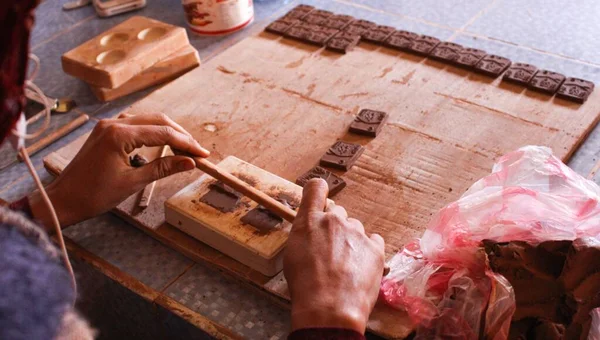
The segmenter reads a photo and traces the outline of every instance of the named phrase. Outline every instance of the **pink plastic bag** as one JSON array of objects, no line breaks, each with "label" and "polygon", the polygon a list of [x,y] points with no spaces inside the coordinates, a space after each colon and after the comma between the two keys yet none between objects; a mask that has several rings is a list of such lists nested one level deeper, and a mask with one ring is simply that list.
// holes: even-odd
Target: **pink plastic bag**
[{"label": "pink plastic bag", "polygon": [[[544,147],[528,146],[502,156],[494,166],[491,174],[474,183],[458,201],[449,204],[438,212],[430,222],[421,239],[410,243],[389,261],[390,273],[382,280],[381,297],[391,306],[406,310],[417,325],[417,338],[427,339],[434,336],[459,339],[477,339],[481,333],[493,339],[506,339],[510,326],[510,320],[515,309],[514,293],[509,282],[489,269],[480,242],[485,239],[501,242],[521,240],[536,243],[552,240],[572,240],[582,237],[600,237],[600,188],[594,183],[580,176],[551,154],[551,150]],[[590,331],[598,336],[600,330]]]}]

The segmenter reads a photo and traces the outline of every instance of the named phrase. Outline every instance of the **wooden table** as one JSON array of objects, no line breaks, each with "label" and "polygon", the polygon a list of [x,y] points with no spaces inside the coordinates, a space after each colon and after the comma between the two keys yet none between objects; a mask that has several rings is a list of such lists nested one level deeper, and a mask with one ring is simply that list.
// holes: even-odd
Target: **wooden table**
[{"label": "wooden table", "polygon": [[[371,19],[376,18],[375,21],[387,24],[396,24],[395,26],[403,27],[416,31],[435,35],[442,39],[446,39],[452,36],[457,41],[464,44],[476,47],[483,47],[488,49],[493,48],[498,48],[497,43],[491,40],[480,37],[476,40],[472,40],[472,35],[460,33],[458,30],[448,29],[447,25],[454,25],[454,23],[440,24],[432,24],[423,19],[426,23],[415,24],[414,21],[409,20],[407,21],[402,17],[393,14],[388,15],[376,10],[364,9],[363,7],[336,3],[328,3],[327,6],[337,11],[345,11],[356,12],[356,16],[364,17],[365,13],[372,16]],[[577,68],[578,64],[587,71],[578,75],[585,78],[587,74],[594,75],[589,73],[589,69],[595,69],[595,66],[584,62],[574,64],[570,61],[551,53],[541,53],[530,49],[517,47],[513,45],[504,44],[501,47],[510,53],[516,51],[520,53],[521,59],[514,59],[521,61],[530,62],[545,67],[551,68],[555,65],[567,65],[563,67],[569,68],[569,72],[565,71],[564,72],[573,74],[582,71]],[[237,277],[242,278],[244,282],[266,283],[265,278],[257,276],[242,266],[237,266],[230,259],[226,258],[215,252],[211,252],[210,249],[199,248],[202,254],[203,258],[199,258],[193,257],[191,253],[185,253],[194,259],[201,260],[207,260],[215,265],[219,268],[229,267],[228,271]],[[580,172],[587,172],[593,165],[594,161],[592,157],[595,151],[594,145],[598,145],[597,140],[595,137],[586,142],[582,150],[576,156],[574,160],[571,164]],[[181,299],[175,294],[169,295],[169,293],[173,293],[173,289],[178,288],[179,282],[184,281],[185,277],[190,271],[182,270],[180,274],[174,276],[174,281],[169,283],[166,289],[157,289],[153,288],[153,290],[160,292],[168,296],[175,296],[174,300],[189,309],[193,313],[189,315],[199,315],[198,313],[202,308],[194,306],[196,300],[191,300]],[[469,155],[469,157],[474,157],[484,159],[488,162],[492,161],[496,154],[501,153],[503,148],[508,144],[499,144],[498,151],[494,151],[494,145],[487,145],[480,148],[475,147],[471,149],[462,151],[456,146],[449,148],[459,154]],[[451,186],[446,187],[444,184],[443,188],[435,188],[435,194],[440,196],[437,198],[431,198],[428,202],[436,204],[444,200],[450,200],[454,199],[460,195],[461,191],[465,189]],[[102,250],[98,250],[99,247],[98,242],[105,242],[110,245],[110,241],[98,236],[88,236],[79,234],[75,236],[77,244],[83,244],[90,249],[95,249],[96,252],[102,254]],[[276,169],[274,164],[272,169],[268,168],[269,158],[262,159],[258,158],[254,159],[247,159],[264,167],[274,172],[281,171],[287,172],[287,176],[293,177],[298,172],[305,169],[298,168],[297,165],[284,165],[284,170]],[[412,221],[406,221],[405,225],[409,226],[411,225],[416,226],[413,231],[418,233],[419,223],[425,223],[428,217],[429,209],[433,210],[437,207],[434,206],[424,209],[417,204],[410,209],[423,209],[423,211],[414,215]],[[424,136],[416,136],[414,131],[407,131],[401,127],[406,127],[406,124],[397,127],[397,132],[405,134],[409,138],[413,139],[412,144],[420,144],[427,145],[428,142],[433,144],[435,142]],[[302,95],[307,96],[308,91],[310,91],[309,87],[310,83],[304,83],[300,81],[292,84],[292,89],[287,88],[294,92],[288,94],[295,96],[302,97]],[[219,70],[216,66],[210,71],[213,72],[228,73],[228,71],[233,71],[237,73],[233,74],[229,73],[230,77],[244,77],[245,70],[241,70],[234,65],[225,64],[223,69]],[[245,79],[241,81],[245,89],[252,89],[260,86],[251,78],[265,79],[269,77],[263,77],[264,73],[271,72],[267,69],[260,69],[261,77],[249,72],[250,77],[247,77],[248,82],[244,83]],[[350,110],[354,107],[350,104],[349,108],[336,105],[332,106],[342,107],[342,110],[337,110],[334,108],[321,105],[323,110],[327,110],[333,112],[339,112],[339,116],[348,121],[354,113]],[[342,204],[352,207],[350,211],[354,211],[369,224],[374,224],[374,222],[368,218],[363,217],[370,212],[359,209],[352,204],[351,200],[346,201],[341,197]],[[461,106],[468,106],[472,104],[460,100],[461,98],[475,102],[471,99],[463,97],[454,98],[454,99],[441,96],[437,100],[441,101],[446,100],[456,106],[456,110],[460,110]],[[368,174],[369,167],[367,165],[368,161],[359,163],[360,173],[352,173],[348,175],[352,180],[352,182],[356,185],[361,177],[355,176]],[[135,274],[130,277],[140,276],[135,271],[134,266],[127,266],[113,259],[116,257],[112,252],[109,254],[103,254],[102,257],[110,258],[122,268],[128,268],[121,271],[128,276],[127,272],[132,272]],[[424,62],[421,69],[426,72],[437,73],[448,72],[448,70],[440,67],[433,63]],[[212,139],[218,147],[216,149],[223,153],[217,157],[223,156],[227,154],[237,154],[226,147],[222,148],[218,143],[219,139],[215,136],[211,137],[208,135],[209,147]],[[334,102],[337,100],[341,101],[364,100],[366,96],[361,97],[360,92],[364,92],[360,90],[355,92],[336,94],[339,95],[356,93],[359,95],[336,99],[334,97]],[[316,86],[308,97],[314,98],[317,97],[325,98],[327,87],[320,88]],[[488,168],[481,166],[468,171],[467,174],[473,175],[473,181],[478,174],[482,174],[490,170]],[[511,92],[505,96],[505,102],[499,103],[502,105],[511,105],[510,96],[518,95],[508,89],[499,89],[503,92]],[[308,156],[304,153],[297,152],[296,156],[309,158],[313,161],[318,157],[317,153],[321,153],[322,149],[319,152],[315,151]],[[398,171],[402,171],[416,165],[410,163],[400,163]],[[405,80],[401,77],[397,77],[398,82],[397,86],[401,86],[410,84],[411,79]],[[409,98],[404,99],[411,107],[410,111],[413,112],[417,104]],[[106,272],[108,267],[100,262],[96,262],[96,266]],[[148,296],[143,294],[143,290],[135,288],[129,288],[134,292],[142,296]],[[404,186],[407,182],[392,182],[392,187]],[[499,84],[494,84],[482,83],[477,86],[499,87]],[[187,319],[203,328],[208,327],[200,322],[196,323],[191,317]],[[166,233],[165,238],[174,238],[179,237],[174,233]],[[345,121],[340,123],[336,127],[338,133],[342,130],[342,126],[346,123]],[[311,55],[310,49],[295,48],[294,50],[299,50]],[[3,192],[15,195],[20,190],[9,190]],[[390,208],[389,219],[394,218],[395,210]],[[116,107],[112,112],[100,113],[106,116],[113,112],[117,112],[121,109]],[[448,172],[448,176],[462,176],[457,172]],[[204,316],[205,319],[214,321],[215,318],[209,314]],[[255,142],[255,146],[262,150],[267,147]],[[230,329],[238,334],[248,334],[234,328]],[[436,91],[442,95],[452,95],[447,92],[441,91]],[[407,157],[410,155],[405,155],[407,160],[413,159],[417,160],[419,157]],[[447,22],[453,22],[457,19],[455,14],[454,18],[449,18]],[[375,75],[378,76],[383,74],[386,67],[382,67],[381,72]],[[418,193],[413,193],[415,200],[420,198]],[[379,58],[386,58],[390,56],[383,53]],[[465,75],[460,76],[450,71],[450,73],[456,75],[457,78],[464,78]],[[482,13],[476,11],[476,15],[473,16],[473,20]],[[406,62],[420,63],[423,61],[411,60]],[[395,249],[388,247],[387,252],[392,253]],[[190,287],[184,284],[180,287],[182,290]],[[382,79],[386,76],[393,76],[393,72],[388,72]],[[303,65],[298,65],[293,69],[302,69]],[[479,151],[483,154],[471,153],[471,150]],[[332,102],[330,98],[323,102],[329,104]],[[386,8],[387,4],[383,1],[380,5]],[[564,141],[568,142],[568,136],[563,136]],[[556,64],[547,61],[557,59]],[[546,113],[551,106],[543,108]],[[559,130],[563,127],[549,126]],[[73,234],[77,234],[74,230],[80,227],[75,225]],[[382,150],[384,155],[390,153],[386,153],[385,148]],[[194,244],[190,244],[189,247],[198,247]],[[448,163],[448,160],[437,160],[443,162]],[[152,297],[148,300],[158,301]],[[229,59],[228,62],[232,62],[236,59]],[[448,178],[449,182],[453,182],[452,178]],[[502,10],[502,6],[499,6],[498,11]],[[302,58],[297,58],[293,61],[298,61]],[[317,102],[309,105],[319,105]],[[454,111],[453,114],[456,114],[461,111]],[[419,74],[422,71],[418,71],[414,76]],[[488,7],[482,6],[481,9],[482,10]],[[402,74],[406,76],[410,71]],[[332,135],[338,136],[341,134],[336,134],[332,133]],[[317,146],[323,148],[325,144]],[[494,51],[500,54],[503,54],[501,50],[500,52]],[[511,54],[506,56],[514,58]],[[536,100],[534,96],[531,100],[534,101]],[[436,103],[426,103],[427,104],[433,105]],[[175,307],[168,309],[177,310]],[[475,80],[475,82],[481,83],[481,81]],[[401,84],[406,80],[407,84]],[[413,182],[419,182],[413,178]],[[19,184],[11,186],[14,188]],[[140,280],[132,280],[138,282],[139,284]],[[274,14],[273,17],[277,16],[279,14]],[[569,153],[566,153],[562,156],[566,156]],[[448,166],[454,165],[452,162]],[[393,229],[390,224],[389,229]],[[161,240],[167,242],[168,239]],[[270,39],[268,36],[263,38]],[[383,224],[384,229],[387,225]],[[419,27],[410,27],[415,25]],[[366,50],[366,52],[375,52]],[[88,259],[87,262],[93,262]],[[468,41],[461,41],[461,39],[466,40]],[[435,12],[432,8],[431,12]],[[545,61],[548,65],[544,65]],[[597,79],[592,79],[597,82]],[[450,187],[453,190],[450,192]],[[356,86],[359,88],[360,84]],[[218,127],[220,125],[214,124]],[[205,135],[198,135],[202,137]],[[377,178],[373,180],[376,182]],[[199,265],[192,265],[195,267]],[[162,306],[165,304],[158,304]],[[390,20],[387,22],[384,20]],[[283,86],[277,86],[281,88]],[[232,110],[228,110],[230,113]],[[361,183],[360,187],[363,187]],[[370,58],[368,61],[371,62]],[[455,148],[459,151],[454,150]],[[413,13],[412,15],[417,15]],[[267,21],[265,20],[263,24]],[[289,46],[291,51],[291,46]],[[290,65],[294,66],[295,64]]]}]

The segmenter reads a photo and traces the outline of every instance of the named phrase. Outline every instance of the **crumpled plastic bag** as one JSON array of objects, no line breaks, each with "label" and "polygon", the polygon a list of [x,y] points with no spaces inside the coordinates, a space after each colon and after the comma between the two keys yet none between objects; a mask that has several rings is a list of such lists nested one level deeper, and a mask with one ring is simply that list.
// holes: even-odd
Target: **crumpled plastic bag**
[{"label": "crumpled plastic bag", "polygon": [[[473,184],[458,201],[449,204],[438,212],[430,222],[421,239],[408,244],[388,262],[391,271],[383,278],[380,294],[384,301],[395,308],[406,310],[417,326],[416,339],[447,338],[476,339],[483,335],[491,339],[506,339],[510,328],[510,321],[515,309],[515,301],[513,289],[507,280],[491,271],[479,242],[485,239],[500,242],[522,240],[533,244],[553,240],[572,240],[582,237],[600,237],[600,188],[594,183],[577,174],[554,156],[548,147],[527,146],[502,156],[493,167],[492,173]],[[600,339],[600,328],[591,328],[590,339]],[[594,322],[600,323],[597,316]]]}]

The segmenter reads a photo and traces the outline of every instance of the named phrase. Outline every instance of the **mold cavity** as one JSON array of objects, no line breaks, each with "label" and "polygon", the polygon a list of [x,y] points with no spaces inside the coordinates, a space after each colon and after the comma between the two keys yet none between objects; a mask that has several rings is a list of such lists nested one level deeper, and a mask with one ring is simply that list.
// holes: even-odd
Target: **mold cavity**
[{"label": "mold cavity", "polygon": [[209,123],[207,123],[203,125],[203,127],[206,131],[213,132],[217,131],[217,127],[213,124]]},{"label": "mold cavity", "polygon": [[125,51],[121,50],[111,50],[100,53],[97,57],[96,60],[99,64],[107,65],[108,64],[113,64],[118,62],[124,59],[126,55]]},{"label": "mold cavity", "polygon": [[166,29],[161,27],[153,27],[151,28],[147,28],[139,32],[137,36],[140,40],[148,41],[148,42],[157,40],[167,33]]},{"label": "mold cavity", "polygon": [[101,38],[100,43],[103,46],[112,46],[124,43],[125,42],[129,39],[128,35],[124,33],[114,33],[105,36]]}]

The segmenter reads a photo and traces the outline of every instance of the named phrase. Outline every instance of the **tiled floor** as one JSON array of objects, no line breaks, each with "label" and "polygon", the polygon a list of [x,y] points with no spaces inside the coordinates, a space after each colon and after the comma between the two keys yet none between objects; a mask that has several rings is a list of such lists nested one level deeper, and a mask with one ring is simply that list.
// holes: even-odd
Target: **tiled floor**
[{"label": "tiled floor", "polygon": [[289,329],[289,316],[286,310],[276,305],[263,296],[242,287],[216,272],[198,264],[188,271],[166,290],[166,294],[191,309],[249,339],[285,339]]},{"label": "tiled floor", "polygon": [[[255,22],[249,29],[224,37],[205,37],[189,34],[191,43],[197,48],[204,62],[241,39],[260,30],[269,22],[300,2],[407,30],[451,40],[467,46],[477,47],[519,61],[532,63],[544,68],[592,80],[600,84],[600,42],[597,36],[600,26],[600,3],[593,0],[562,1],[554,0],[436,0],[319,0],[289,1],[264,0],[255,2]],[[152,288],[165,291],[167,295],[191,309],[245,337],[256,339],[284,338],[289,326],[289,318],[286,311],[261,295],[212,270],[193,262],[110,214],[106,214],[67,229],[64,233],[81,246]],[[96,17],[91,7],[68,12],[61,11],[63,0],[46,0],[40,5],[32,40],[33,52],[41,58],[42,64],[36,82],[49,96],[74,98],[82,111],[93,116],[92,121],[33,156],[34,163],[46,183],[52,179],[43,169],[42,158],[92,129],[98,119],[111,117],[152,90],[143,91],[108,104],[98,102],[84,83],[62,73],[60,62],[61,54],[133,15],[145,15],[177,25],[185,25],[179,2],[175,0],[148,0],[147,8],[134,13],[103,19]],[[0,199],[13,200],[33,190],[33,183],[26,173],[24,164],[14,164],[0,172]],[[570,161],[570,166],[580,173],[587,174],[600,156],[600,128],[596,128]],[[182,327],[180,319],[169,316],[170,327]],[[82,280],[92,290],[94,280]],[[112,304],[104,303],[101,308],[112,308]],[[0,150],[1,158],[10,155]],[[600,184],[600,175],[595,179]]]},{"label": "tiled floor", "polygon": [[525,1],[513,0],[497,0],[486,13],[482,15],[470,25],[466,27],[467,31],[495,39],[565,56],[572,59],[590,62],[600,66],[600,38],[591,32],[597,32],[600,28],[600,23],[597,19],[600,14],[600,4],[594,0],[561,1],[555,0],[529,0]]}]

